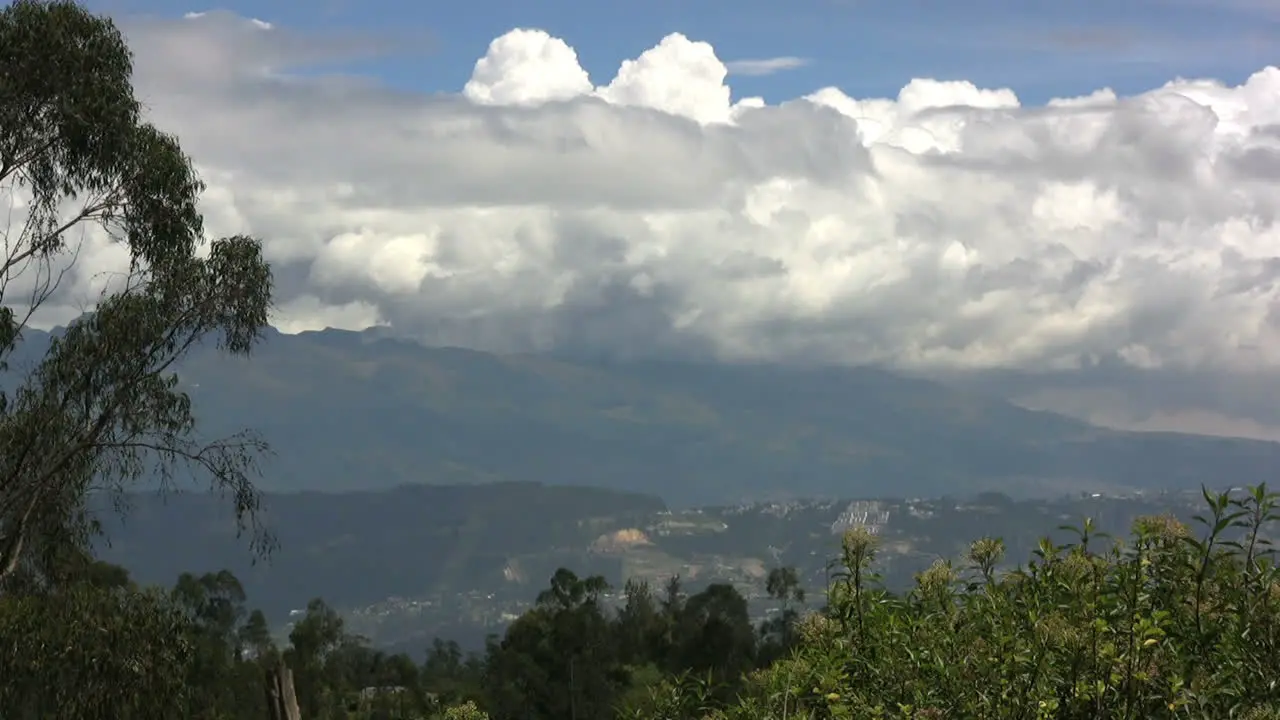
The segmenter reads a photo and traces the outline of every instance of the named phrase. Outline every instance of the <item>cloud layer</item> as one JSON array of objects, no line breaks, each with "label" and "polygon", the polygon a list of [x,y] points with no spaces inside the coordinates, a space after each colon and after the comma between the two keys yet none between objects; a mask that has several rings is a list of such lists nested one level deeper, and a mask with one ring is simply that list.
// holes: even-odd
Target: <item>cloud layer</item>
[{"label": "cloud layer", "polygon": [[[1269,373],[1280,368],[1280,68],[1262,68],[1240,87],[1180,79],[1136,97],[1117,98],[1110,90],[1025,108],[1012,90],[919,78],[888,99],[853,98],[831,87],[777,105],[731,95],[727,68],[708,44],[671,34],[599,85],[582,69],[570,44],[537,30],[515,30],[494,40],[459,94],[429,95],[389,89],[369,80],[307,71],[316,64],[368,50],[356,42],[311,38],[224,13],[127,26],[137,57],[137,86],[158,125],[178,133],[208,183],[206,222],[213,233],[261,235],[280,276],[280,326],[285,329],[384,324],[426,341],[499,349],[887,364],[907,369],[1066,369],[1116,363],[1136,368]],[[81,288],[120,255],[97,246],[82,256]]]},{"label": "cloud layer", "polygon": [[752,59],[744,59],[725,62],[726,68],[731,75],[756,76],[769,75],[788,70],[800,68],[811,63],[808,59],[792,56],[781,56],[772,58]]}]

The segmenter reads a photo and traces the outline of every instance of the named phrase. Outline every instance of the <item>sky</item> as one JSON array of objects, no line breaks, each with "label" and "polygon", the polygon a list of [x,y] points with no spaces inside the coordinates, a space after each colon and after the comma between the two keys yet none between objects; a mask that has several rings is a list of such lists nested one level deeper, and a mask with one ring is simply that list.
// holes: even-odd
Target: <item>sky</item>
[{"label": "sky", "polygon": [[[178,135],[208,186],[202,205],[210,233],[259,235],[278,279],[276,325],[285,331],[376,326],[427,342],[509,351],[883,366],[997,389],[1022,401],[1124,427],[1173,428],[1280,438],[1280,69],[1273,67],[1280,12],[1277,0],[939,1],[826,0],[605,3],[477,0],[461,3],[246,2],[211,8],[132,0],[94,0],[89,7],[115,16],[135,51],[135,86],[155,124]],[[71,318],[122,251],[101,239],[85,249],[62,307]]]},{"label": "sky", "polygon": [[1213,77],[1237,83],[1268,62],[1280,29],[1280,4],[1274,0],[1080,0],[1068,3],[1026,2],[1022,0],[970,0],[960,3],[935,0],[652,0],[642,3],[586,3],[575,0],[477,0],[461,3],[407,3],[396,0],[244,0],[212,6],[184,6],[167,0],[91,0],[89,7],[125,19],[143,17],[173,18],[192,11],[225,10],[299,32],[346,36],[361,35],[384,48],[381,56],[333,66],[371,74],[396,87],[425,92],[457,92],[491,40],[514,28],[537,28],[568,41],[593,79],[612,77],[622,59],[633,58],[673,31],[711,44],[724,61],[792,59],[791,69],[763,75],[738,75],[732,84],[736,91],[775,102],[800,96],[820,87],[836,86],[856,96],[892,96],[914,77],[968,80],[985,87],[1013,87],[1026,102],[1040,103],[1057,95],[1082,95],[1106,85],[1123,94],[1147,90],[1176,76]]}]

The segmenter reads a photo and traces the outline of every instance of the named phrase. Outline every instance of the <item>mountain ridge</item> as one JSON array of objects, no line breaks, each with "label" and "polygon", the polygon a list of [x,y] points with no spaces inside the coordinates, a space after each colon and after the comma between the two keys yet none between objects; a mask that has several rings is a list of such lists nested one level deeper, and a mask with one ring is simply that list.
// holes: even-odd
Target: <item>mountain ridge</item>
[{"label": "mountain ridge", "polygon": [[[908,495],[964,494],[994,489],[1018,496],[1097,489],[1188,487],[1227,476],[1244,483],[1262,481],[1280,462],[1280,444],[1256,440],[1110,430],[1050,412],[1026,409],[996,397],[871,368],[801,367],[646,360],[585,360],[539,355],[503,355],[461,348],[436,348],[389,336],[388,330],[350,331],[328,329],[289,335],[273,330],[248,359],[218,355],[209,343],[194,350],[177,368],[206,437],[249,428],[258,430],[276,451],[265,467],[262,488],[274,491],[383,489],[408,484],[466,484],[512,481],[583,485],[658,495],[675,507],[774,499],[876,495],[886,488]],[[19,353],[39,351],[42,333],[28,330]]]}]

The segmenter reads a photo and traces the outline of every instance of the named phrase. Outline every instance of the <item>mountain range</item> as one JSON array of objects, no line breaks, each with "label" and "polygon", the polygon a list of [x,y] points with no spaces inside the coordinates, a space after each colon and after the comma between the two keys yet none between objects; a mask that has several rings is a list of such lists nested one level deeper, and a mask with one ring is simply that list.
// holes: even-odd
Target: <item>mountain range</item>
[{"label": "mountain range", "polygon": [[[1052,413],[1025,409],[998,397],[870,368],[794,367],[645,361],[615,362],[526,355],[499,355],[458,348],[429,347],[370,331],[328,330],[287,335],[272,330],[250,358],[233,358],[199,347],[179,366],[180,383],[192,397],[202,431],[213,436],[249,427],[261,432],[275,452],[264,464],[263,489],[282,492],[375,490],[415,484],[472,484],[504,481],[583,485],[655,495],[673,507],[806,497],[858,497],[884,494],[934,496],[995,490],[1015,496],[1054,495],[1069,491],[1194,487],[1202,482],[1263,480],[1280,462],[1280,444],[1244,439],[1110,430]],[[35,356],[49,336],[28,330],[18,355]]]}]

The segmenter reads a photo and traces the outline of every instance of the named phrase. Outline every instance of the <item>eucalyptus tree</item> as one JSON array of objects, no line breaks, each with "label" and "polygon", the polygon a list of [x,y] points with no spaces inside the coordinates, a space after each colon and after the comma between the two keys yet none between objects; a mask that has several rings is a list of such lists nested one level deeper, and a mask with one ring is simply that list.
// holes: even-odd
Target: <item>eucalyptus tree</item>
[{"label": "eucalyptus tree", "polygon": [[[96,16],[72,1],[16,0],[0,10],[0,202],[9,226],[0,229],[0,513],[0,584],[19,573],[46,578],[67,548],[86,549],[100,530],[85,500],[96,492],[120,503],[128,491],[154,479],[166,489],[185,477],[202,477],[231,496],[241,529],[250,531],[255,551],[266,552],[272,540],[257,520],[260,497],[252,481],[266,444],[250,431],[210,442],[198,433],[190,399],[179,387],[174,365],[197,344],[212,343],[229,354],[249,354],[267,323],[273,279],[258,239],[245,236],[208,239],[197,204],[203,186],[177,139],[147,122],[132,86],[132,55],[121,32],[109,18]],[[71,280],[83,275],[79,251],[86,242],[116,242],[128,257],[94,297],[77,297]],[[90,308],[44,345],[24,339],[33,323],[48,322],[52,311],[82,302]]]}]

